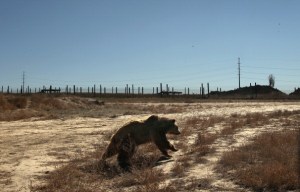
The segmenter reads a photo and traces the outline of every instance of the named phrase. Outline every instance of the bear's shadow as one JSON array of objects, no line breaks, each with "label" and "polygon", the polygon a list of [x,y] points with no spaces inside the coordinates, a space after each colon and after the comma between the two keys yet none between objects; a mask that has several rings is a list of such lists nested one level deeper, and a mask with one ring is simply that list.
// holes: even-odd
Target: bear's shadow
[{"label": "bear's shadow", "polygon": [[155,162],[154,167],[162,165],[167,163],[175,161],[172,159],[172,158],[164,156],[162,156]]},{"label": "bear's shadow", "polygon": [[[103,163],[102,163],[95,161],[89,163],[84,165],[85,166],[80,166],[81,171],[91,173],[102,175],[102,177],[109,179],[122,175],[125,171],[120,168],[115,160],[112,161]],[[132,168],[136,170],[142,170],[146,168],[151,168],[169,163],[174,161],[174,159],[168,157],[162,156],[160,156],[157,160],[151,159],[154,161],[146,163],[144,162],[136,162],[134,163]]]}]

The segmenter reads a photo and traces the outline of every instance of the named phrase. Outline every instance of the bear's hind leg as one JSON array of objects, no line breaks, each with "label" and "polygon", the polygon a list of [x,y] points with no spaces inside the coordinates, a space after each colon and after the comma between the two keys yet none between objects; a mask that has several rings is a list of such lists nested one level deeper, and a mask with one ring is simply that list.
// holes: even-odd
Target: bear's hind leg
[{"label": "bear's hind leg", "polygon": [[131,159],[135,151],[136,145],[133,139],[132,139],[129,134],[128,136],[124,138],[121,144],[118,155],[117,159],[120,167],[124,170],[127,171],[131,171]]},{"label": "bear's hind leg", "polygon": [[102,155],[101,160],[103,161],[110,157],[115,156],[113,155],[117,154],[118,151],[116,145],[115,147],[115,143],[111,142],[108,146],[105,151]]}]

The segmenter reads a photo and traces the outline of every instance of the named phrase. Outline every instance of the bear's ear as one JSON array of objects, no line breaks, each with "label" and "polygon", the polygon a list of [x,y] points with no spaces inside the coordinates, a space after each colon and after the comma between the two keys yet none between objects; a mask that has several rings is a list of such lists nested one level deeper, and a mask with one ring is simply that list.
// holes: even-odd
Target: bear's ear
[{"label": "bear's ear", "polygon": [[171,121],[174,125],[175,123],[175,119],[172,119]]},{"label": "bear's ear", "polygon": [[146,122],[150,122],[157,121],[158,120],[158,116],[154,115],[150,116],[146,121]]}]

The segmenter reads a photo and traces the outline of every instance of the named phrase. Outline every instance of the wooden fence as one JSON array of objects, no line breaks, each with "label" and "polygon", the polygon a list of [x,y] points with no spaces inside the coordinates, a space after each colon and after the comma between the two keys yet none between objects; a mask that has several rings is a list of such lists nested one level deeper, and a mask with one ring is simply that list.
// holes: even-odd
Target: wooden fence
[{"label": "wooden fence", "polygon": [[[162,82],[158,87],[147,88],[141,87],[135,87],[133,84],[131,85],[126,84],[124,88],[116,87],[112,87],[108,88],[104,86],[95,84],[92,86],[84,88],[79,86],[74,85],[70,86],[67,84],[65,88],[49,86],[48,88],[44,86],[41,88],[32,88],[29,86],[25,87],[21,86],[20,88],[13,88],[8,85],[5,89],[2,85],[0,92],[7,94],[31,94],[35,93],[52,94],[69,94],[78,95],[101,96],[114,96],[112,95],[129,96],[144,95],[165,96],[198,95],[204,98],[209,97],[210,93],[209,88],[209,83],[207,83],[206,91],[203,82],[197,91],[194,88],[192,92],[189,87],[185,87],[184,90],[176,89],[174,87],[170,87],[167,83],[164,90]],[[221,89],[217,88],[217,91],[221,91]]]}]

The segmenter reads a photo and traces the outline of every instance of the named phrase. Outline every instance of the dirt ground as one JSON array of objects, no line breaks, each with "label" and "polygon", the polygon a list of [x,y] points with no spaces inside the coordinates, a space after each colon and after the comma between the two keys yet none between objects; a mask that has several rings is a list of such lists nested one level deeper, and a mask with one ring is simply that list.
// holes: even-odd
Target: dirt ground
[{"label": "dirt ground", "polygon": [[[134,120],[143,120],[149,116],[148,113],[135,115],[125,115],[110,117],[77,117],[47,120],[43,120],[36,118],[8,122],[4,121],[0,122],[0,151],[1,155],[0,164],[0,185],[1,191],[9,192],[16,191],[30,191],[30,186],[37,183],[41,182],[41,177],[56,169],[60,164],[69,160],[86,152],[94,150],[96,145],[107,135],[127,122]],[[300,102],[220,102],[216,103],[169,103],[164,105],[185,109],[174,113],[157,113],[157,115],[166,117],[175,118],[180,124],[184,119],[195,116],[199,116],[208,117],[212,115],[226,117],[233,114],[260,113],[267,113],[279,110],[300,110]],[[214,169],[218,161],[224,152],[249,142],[251,138],[263,132],[283,129],[279,122],[275,122],[262,128],[255,128],[239,130],[231,138],[220,138],[212,144],[215,149],[215,152],[206,156],[206,161],[195,166],[189,170],[188,177],[207,178],[213,179],[212,185],[217,189],[232,191],[238,188],[232,181],[220,178]],[[176,160],[183,152],[179,150],[174,156],[175,161],[171,162],[163,168],[167,173],[176,161]],[[137,103],[133,105],[140,105],[145,109],[153,105],[161,105],[161,103]],[[223,129],[221,124],[207,130],[213,132]]]}]

